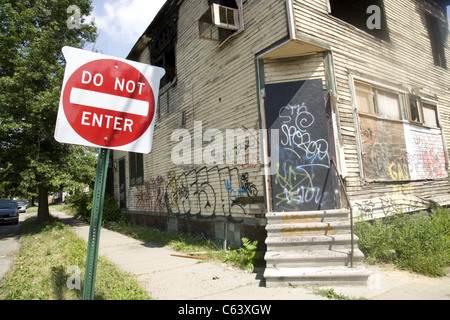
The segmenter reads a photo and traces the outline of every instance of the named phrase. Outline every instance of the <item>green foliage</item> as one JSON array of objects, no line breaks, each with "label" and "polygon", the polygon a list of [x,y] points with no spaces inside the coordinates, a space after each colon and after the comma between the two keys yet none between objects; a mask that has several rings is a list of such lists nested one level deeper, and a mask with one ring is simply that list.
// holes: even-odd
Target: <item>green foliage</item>
[{"label": "green foliage", "polygon": [[78,192],[73,195],[69,197],[66,197],[66,202],[75,212],[75,216],[81,218],[85,221],[90,222],[91,211],[92,201],[92,193],[80,192]]},{"label": "green foliage", "polygon": [[450,209],[439,208],[430,214],[421,213],[412,215],[404,214],[392,216],[382,220],[376,220],[372,222],[359,222],[355,224],[355,232],[359,238],[359,248],[363,251],[366,256],[366,262],[371,263],[392,263],[402,269],[435,277],[436,276],[445,276],[445,268],[450,266]]},{"label": "green foliage", "polygon": [[116,199],[112,196],[106,195],[104,199],[103,210],[103,221],[110,222],[125,222],[126,220],[124,215],[121,211]]},{"label": "green foliage", "polygon": [[327,298],[331,300],[368,300],[364,298],[357,298],[351,297],[341,294],[335,292],[333,288],[329,289],[320,289],[318,288],[314,290],[314,293],[320,296],[326,297]]},{"label": "green foliage", "polygon": [[[92,210],[92,200],[93,196],[92,192],[84,193],[86,192],[79,192],[70,197],[67,201],[70,206],[75,210],[76,217],[80,217],[86,222],[90,223],[91,214]],[[109,195],[105,195],[103,207],[102,222],[126,222],[125,218],[119,207],[115,198]]]},{"label": "green foliage", "polygon": [[[21,232],[20,247],[13,267],[5,276],[0,287],[0,300],[81,300],[84,276],[84,268],[86,260],[86,243],[82,240],[67,226],[55,219],[39,224],[35,217],[24,221]],[[95,299],[100,300],[106,299],[111,300],[146,300],[150,298],[131,275],[122,272],[112,263],[100,256],[98,262],[95,295]],[[78,267],[81,285],[80,289],[68,289],[67,282],[72,275],[70,267]]]},{"label": "green foliage", "polygon": [[92,170],[92,161],[96,157],[86,148],[55,142],[54,134],[65,63],[61,50],[63,46],[84,47],[86,43],[95,41],[97,35],[95,25],[82,23],[79,29],[67,27],[67,8],[71,5],[77,5],[83,15],[89,15],[92,9],[91,0],[0,0],[0,156],[0,188],[6,196],[29,194],[36,195],[38,188],[42,199],[47,198],[47,191],[60,191],[62,187],[77,187],[93,179]]},{"label": "green foliage", "polygon": [[251,241],[247,238],[241,238],[242,246],[236,250],[230,250],[225,254],[224,261],[226,262],[230,261],[240,266],[241,268],[246,269],[253,271],[255,267],[255,265],[259,265],[261,263],[262,253],[257,252],[257,247],[258,241]]}]

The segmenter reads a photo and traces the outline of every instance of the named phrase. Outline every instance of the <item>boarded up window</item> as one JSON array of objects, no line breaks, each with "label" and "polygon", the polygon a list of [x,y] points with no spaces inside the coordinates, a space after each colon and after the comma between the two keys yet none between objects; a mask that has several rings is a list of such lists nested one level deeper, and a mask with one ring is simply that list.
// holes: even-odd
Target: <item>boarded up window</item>
[{"label": "boarded up window", "polygon": [[448,174],[446,168],[446,160],[441,129],[436,129],[424,128],[423,126],[411,124],[405,124],[405,132],[407,135],[407,144],[408,160],[410,175],[412,180],[418,180],[441,179],[447,178]]},{"label": "boarded up window", "polygon": [[361,160],[363,175],[366,181],[373,182],[394,182],[448,178],[442,133],[439,124],[436,105],[422,103],[420,96],[408,95],[408,104],[409,122],[402,121],[402,112],[406,106],[406,95],[374,87],[367,83],[355,82],[355,93],[358,106]]},{"label": "boarded up window", "polygon": [[359,115],[360,126],[361,148],[361,153],[364,177],[368,181],[406,181],[410,179],[408,165],[406,146],[402,123],[378,119],[369,116]]},{"label": "boarded up window", "polygon": [[374,98],[374,96],[370,85],[365,84],[357,82],[355,82],[355,90],[357,102],[358,111],[364,113],[375,115]]},{"label": "boarded up window", "polygon": [[438,127],[437,111],[436,106],[424,103],[423,106],[422,111],[423,109],[423,114],[424,122],[425,126],[432,127]]}]

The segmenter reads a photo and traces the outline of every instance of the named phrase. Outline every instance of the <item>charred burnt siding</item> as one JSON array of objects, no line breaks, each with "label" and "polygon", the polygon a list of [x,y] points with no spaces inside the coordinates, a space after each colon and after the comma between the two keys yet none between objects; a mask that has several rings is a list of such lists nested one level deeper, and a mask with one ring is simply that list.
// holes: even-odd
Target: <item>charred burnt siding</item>
[{"label": "charred burnt siding", "polygon": [[[265,223],[264,187],[259,162],[243,164],[228,162],[221,164],[196,164],[193,159],[199,155],[198,149],[192,149],[192,163],[177,165],[171,160],[171,152],[178,143],[171,139],[173,133],[181,129],[190,134],[192,147],[200,145],[200,155],[211,143],[202,134],[211,129],[220,131],[225,139],[226,129],[259,130],[258,103],[255,74],[255,53],[287,36],[285,5],[283,0],[265,2],[250,0],[231,3],[229,9],[235,9],[243,3],[241,13],[245,23],[245,29],[224,43],[199,38],[198,21],[204,13],[211,9],[211,3],[206,0],[168,1],[131,51],[127,58],[150,64],[160,61],[161,53],[173,45],[175,57],[175,67],[176,77],[163,82],[158,99],[159,105],[155,128],[152,153],[143,156],[143,184],[134,186],[130,184],[129,168],[132,159],[128,153],[114,151],[114,159],[124,167],[122,176],[125,183],[119,184],[119,165],[116,165],[115,193],[117,199],[126,199],[126,211],[130,218],[148,226],[156,226],[166,231],[202,233],[208,237],[239,244],[242,237],[247,236],[263,245],[266,236]],[[234,153],[247,148],[245,143],[236,143]],[[194,134],[199,130],[201,139],[194,141]]]}]

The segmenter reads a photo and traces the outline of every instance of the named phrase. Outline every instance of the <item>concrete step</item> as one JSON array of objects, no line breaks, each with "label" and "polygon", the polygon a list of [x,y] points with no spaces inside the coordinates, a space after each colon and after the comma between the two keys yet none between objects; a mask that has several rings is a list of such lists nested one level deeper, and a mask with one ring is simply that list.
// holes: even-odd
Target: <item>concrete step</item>
[{"label": "concrete step", "polygon": [[[266,252],[265,259],[268,267],[279,268],[296,268],[309,267],[332,266],[350,266],[350,257],[351,249],[347,250],[309,250],[295,251],[273,252]],[[364,255],[359,249],[354,249],[353,266],[362,266]]]},{"label": "concrete step", "polygon": [[[338,234],[336,235],[300,236],[284,237],[270,237],[266,238],[267,251],[270,252],[289,251],[310,250],[332,250],[349,249],[351,246],[351,234]],[[354,240],[355,248],[357,248],[358,237],[354,234]]]},{"label": "concrete step", "polygon": [[347,220],[344,221],[324,222],[298,223],[285,224],[283,223],[277,224],[273,223],[267,224],[266,228],[269,238],[271,236],[282,236],[286,237],[301,236],[328,235],[347,234],[351,232],[350,222]]},{"label": "concrete step", "polygon": [[310,267],[306,268],[265,268],[264,277],[266,281],[266,287],[283,287],[310,284],[343,285],[367,285],[367,281],[371,273],[364,267],[349,268],[347,267]]},{"label": "concrete step", "polygon": [[271,212],[266,214],[266,217],[269,223],[277,223],[277,221],[283,221],[287,223],[297,223],[320,222],[326,222],[329,220],[333,221],[342,220],[349,220],[349,209],[336,209],[334,210],[318,211],[296,212]]}]

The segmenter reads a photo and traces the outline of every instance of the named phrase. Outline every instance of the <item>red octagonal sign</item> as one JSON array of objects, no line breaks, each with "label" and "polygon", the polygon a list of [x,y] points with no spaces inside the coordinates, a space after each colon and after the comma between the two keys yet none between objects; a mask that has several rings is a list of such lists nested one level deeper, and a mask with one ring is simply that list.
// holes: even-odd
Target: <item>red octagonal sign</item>
[{"label": "red octagonal sign", "polygon": [[160,80],[164,73],[164,69],[134,62],[110,57],[69,47],[64,47],[63,52],[67,62],[55,134],[55,139],[61,142],[144,153],[150,153],[154,126],[154,116],[157,108],[156,104]]}]

